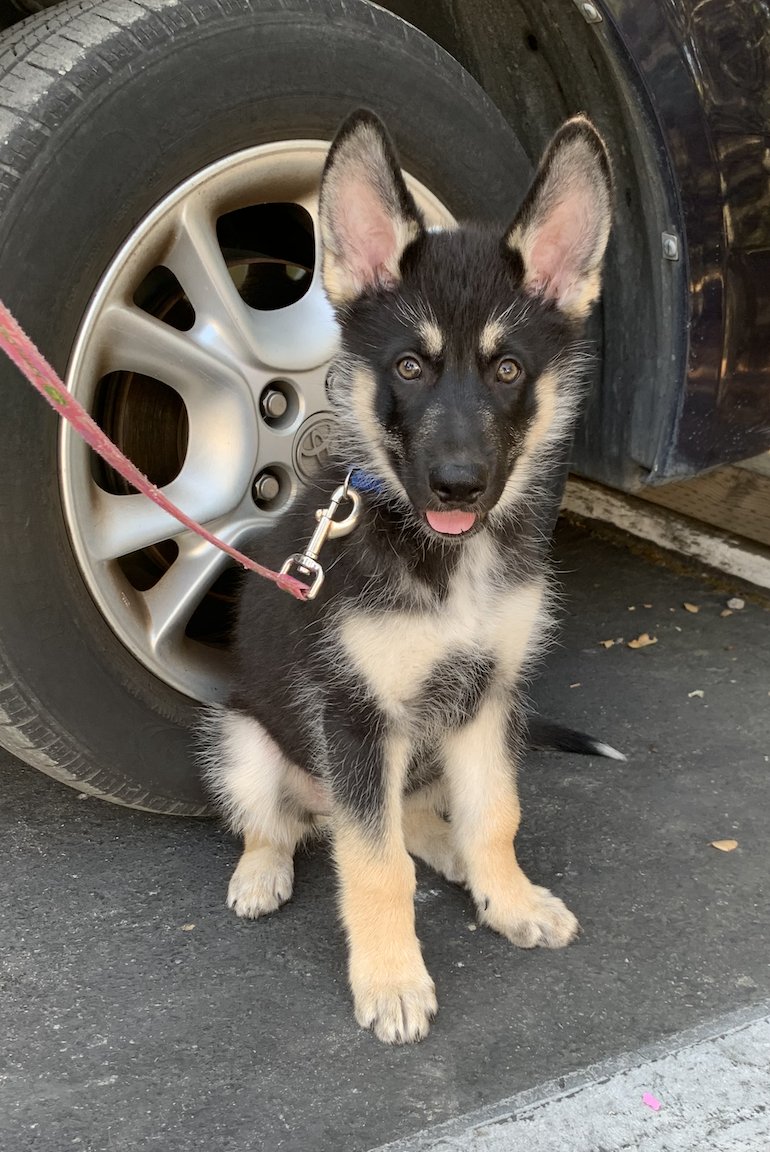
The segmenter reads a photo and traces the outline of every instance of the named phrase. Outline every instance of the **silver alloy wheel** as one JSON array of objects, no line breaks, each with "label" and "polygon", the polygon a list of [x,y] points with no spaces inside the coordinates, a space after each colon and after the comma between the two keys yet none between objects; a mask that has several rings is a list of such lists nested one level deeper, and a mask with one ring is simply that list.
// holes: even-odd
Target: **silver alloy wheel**
[{"label": "silver alloy wheel", "polygon": [[[169,194],[139,225],[108,267],[81,324],[66,378],[67,386],[115,440],[181,508],[236,548],[288,508],[326,440],[329,417],[325,388],[326,370],[338,340],[335,318],[322,290],[318,252],[317,190],[328,143],[298,140],[266,144],[233,155],[206,168]],[[232,596],[230,560],[103,469],[69,427],[63,423],[60,444],[60,479],[67,525],[82,573],[99,610],[123,643],[151,672],[186,695],[205,701],[222,699],[228,687],[228,664],[225,637]],[[428,189],[407,175],[407,182],[430,225],[450,224],[453,216]]]}]

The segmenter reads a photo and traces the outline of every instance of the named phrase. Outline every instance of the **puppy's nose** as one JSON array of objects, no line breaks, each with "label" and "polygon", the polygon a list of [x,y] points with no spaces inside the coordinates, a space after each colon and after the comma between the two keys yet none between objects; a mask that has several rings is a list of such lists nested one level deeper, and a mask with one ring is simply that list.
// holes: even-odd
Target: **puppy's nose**
[{"label": "puppy's nose", "polygon": [[431,468],[429,475],[429,483],[432,490],[442,503],[473,503],[483,494],[487,486],[487,468],[481,463],[447,463]]}]

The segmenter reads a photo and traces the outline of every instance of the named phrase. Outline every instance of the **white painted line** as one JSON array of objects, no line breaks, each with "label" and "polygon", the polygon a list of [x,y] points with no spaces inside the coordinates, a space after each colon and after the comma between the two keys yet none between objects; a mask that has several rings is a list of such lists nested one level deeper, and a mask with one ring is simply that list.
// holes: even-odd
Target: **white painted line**
[{"label": "white painted line", "polygon": [[[770,1017],[764,1016],[654,1058],[632,1063],[633,1056],[589,1069],[583,1073],[520,1095],[498,1106],[374,1150],[378,1152],[594,1152],[598,1150],[636,1152],[770,1152]],[[643,1101],[646,1093],[661,1103],[656,1112]]]},{"label": "white painted line", "polygon": [[562,504],[563,509],[586,518],[608,523],[668,550],[696,558],[711,567],[763,588],[770,588],[770,552],[749,545],[731,536],[645,502],[582,480],[569,479]]}]

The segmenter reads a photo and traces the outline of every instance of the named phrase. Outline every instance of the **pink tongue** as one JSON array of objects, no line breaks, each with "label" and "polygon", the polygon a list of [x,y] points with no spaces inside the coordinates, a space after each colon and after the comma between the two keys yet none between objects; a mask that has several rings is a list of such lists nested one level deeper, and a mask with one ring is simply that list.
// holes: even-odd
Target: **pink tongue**
[{"label": "pink tongue", "polygon": [[461,534],[470,530],[476,522],[476,516],[473,512],[453,511],[444,512],[428,510],[425,515],[429,524],[436,532],[447,534]]}]

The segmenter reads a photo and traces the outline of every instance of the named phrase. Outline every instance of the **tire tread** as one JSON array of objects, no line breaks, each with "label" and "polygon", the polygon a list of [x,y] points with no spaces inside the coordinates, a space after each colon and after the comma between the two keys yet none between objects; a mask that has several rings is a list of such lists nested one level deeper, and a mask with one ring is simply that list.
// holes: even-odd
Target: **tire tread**
[{"label": "tire tread", "polygon": [[[41,709],[36,709],[19,691],[13,676],[0,689],[0,745],[33,768],[83,793],[136,809],[165,814],[193,817],[208,814],[207,805],[196,805],[166,797],[160,798],[145,790],[125,784],[120,787],[108,771],[94,766],[61,735],[54,732],[41,718]],[[0,652],[0,676],[9,675],[11,671]]]}]

